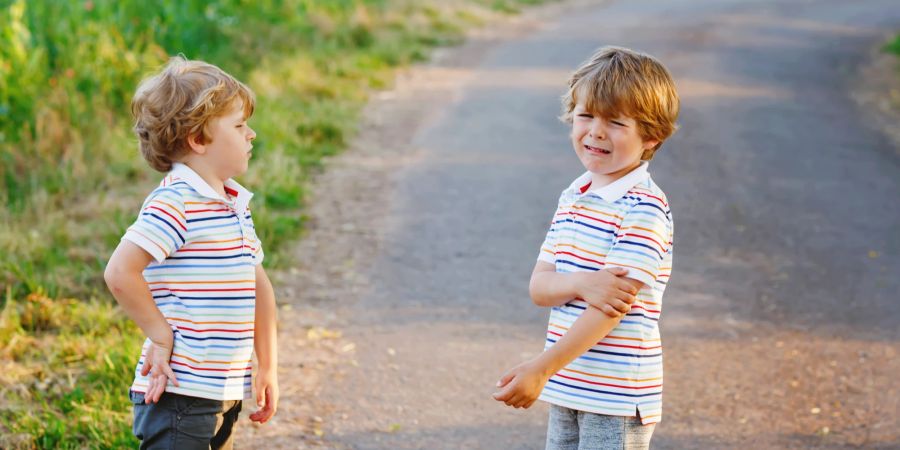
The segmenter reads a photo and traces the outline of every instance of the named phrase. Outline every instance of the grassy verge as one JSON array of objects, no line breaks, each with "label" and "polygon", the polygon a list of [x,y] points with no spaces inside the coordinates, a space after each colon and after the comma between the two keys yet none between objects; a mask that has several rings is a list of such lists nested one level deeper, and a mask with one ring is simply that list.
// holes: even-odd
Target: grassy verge
[{"label": "grassy verge", "polygon": [[235,0],[161,2],[155,10],[138,1],[87,0],[75,2],[0,0],[0,249],[0,363],[0,448],[119,448],[136,446],[129,432],[130,413],[125,395],[141,333],[118,313],[102,285],[102,271],[108,255],[137,212],[143,197],[161,177],[144,167],[129,131],[128,101],[138,81],[176,52],[215,63],[249,84],[258,94],[258,109],[251,122],[258,133],[251,170],[240,180],[255,192],[254,210],[257,229],[267,248],[267,265],[286,265],[288,243],[302,232],[306,183],[325,157],[341,150],[353,134],[357,116],[370,91],[390,84],[393,68],[424,59],[431,47],[457,42],[465,29],[542,0],[291,0],[251,3]]},{"label": "grassy verge", "polygon": [[107,301],[52,300],[41,293],[32,293],[20,301],[9,296],[0,315],[0,341],[4,343],[0,357],[4,364],[0,379],[3,388],[0,421],[0,448],[129,448],[135,447],[129,428],[130,413],[126,392],[133,374],[134,356],[142,340],[139,330]]},{"label": "grassy verge", "polygon": [[900,56],[900,33],[894,39],[890,41],[884,46],[884,50],[895,55]]}]

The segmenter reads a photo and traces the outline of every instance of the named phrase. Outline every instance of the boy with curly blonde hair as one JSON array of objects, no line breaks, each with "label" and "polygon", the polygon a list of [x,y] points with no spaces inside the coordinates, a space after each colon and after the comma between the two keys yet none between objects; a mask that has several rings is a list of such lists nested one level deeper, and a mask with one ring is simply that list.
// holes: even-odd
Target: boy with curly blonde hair
[{"label": "boy with curly blonde hair", "polygon": [[647,449],[655,424],[661,420],[662,354],[658,324],[664,291],[672,268],[673,220],[666,196],[648,174],[648,162],[674,130],[680,104],[671,76],[664,66],[652,57],[623,48],[603,47],[572,74],[563,104],[563,119],[571,125],[571,143],[586,172],[563,191],[531,278],[530,293],[534,304],[551,308],[544,353],[507,371],[498,382],[494,398],[511,406],[529,408],[538,398],[551,404],[547,441],[547,449]]},{"label": "boy with curly blonde hair", "polygon": [[[175,57],[156,75],[140,83],[131,105],[140,151],[151,167],[167,175],[145,200],[136,221],[128,229],[108,262],[104,275],[108,287],[125,312],[146,335],[129,394],[134,408],[133,432],[141,442],[140,449],[221,449],[233,447],[233,431],[244,398],[251,398],[254,387],[259,410],[250,415],[251,420],[264,423],[275,414],[279,395],[277,377],[276,310],[273,288],[262,266],[264,254],[253,225],[249,204],[252,194],[231,178],[246,172],[256,134],[247,123],[255,108],[255,97],[249,88],[212,64]],[[253,384],[251,359],[255,349],[259,367]]]}]

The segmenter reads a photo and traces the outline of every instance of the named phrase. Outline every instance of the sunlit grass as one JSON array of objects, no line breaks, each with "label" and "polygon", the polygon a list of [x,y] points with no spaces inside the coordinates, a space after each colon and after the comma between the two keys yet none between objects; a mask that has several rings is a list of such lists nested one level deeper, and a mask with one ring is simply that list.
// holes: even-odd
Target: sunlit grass
[{"label": "sunlit grass", "polygon": [[884,47],[884,50],[894,54],[900,56],[900,33],[894,39],[889,41]]},{"label": "sunlit grass", "polygon": [[370,91],[390,85],[393,68],[424,59],[430,47],[458,43],[464,30],[541,0],[295,0],[247,2],[236,0],[188,0],[158,2],[155,9],[139,1],[92,0],[76,1],[0,0],[0,249],[0,444],[0,448],[134,448],[127,392],[141,339],[140,332],[118,312],[101,282],[105,262],[146,195],[161,178],[141,161],[130,128],[128,104],[136,83],[175,53],[215,63],[249,84],[258,93],[258,107],[250,124],[259,132],[250,171],[240,180],[256,194],[253,203],[255,224],[267,251],[267,265],[278,267],[289,263],[289,242],[302,232],[307,182],[326,157],[342,150],[354,134],[358,115]]},{"label": "sunlit grass", "polygon": [[133,375],[134,358],[142,339],[132,323],[124,318],[108,301],[54,300],[40,293],[34,293],[19,301],[9,297],[0,314],[0,357],[5,364],[0,379],[0,448],[81,448],[85,447],[134,448],[135,442],[128,427],[130,416],[127,390]]}]

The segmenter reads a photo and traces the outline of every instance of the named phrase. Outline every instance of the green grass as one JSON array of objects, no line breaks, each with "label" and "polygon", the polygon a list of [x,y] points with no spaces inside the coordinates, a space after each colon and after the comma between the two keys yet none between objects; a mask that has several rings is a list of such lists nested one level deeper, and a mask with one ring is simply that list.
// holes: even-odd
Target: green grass
[{"label": "green grass", "polygon": [[898,34],[884,46],[884,50],[894,54],[900,56],[900,34]]},{"label": "green grass", "polygon": [[394,68],[424,59],[431,47],[459,42],[463,30],[543,0],[210,0],[159,1],[153,9],[136,0],[0,0],[0,249],[0,363],[0,448],[119,448],[136,446],[129,429],[130,411],[126,394],[141,339],[139,331],[118,313],[101,280],[105,262],[127,226],[133,221],[142,200],[162,176],[145,167],[131,133],[128,105],[136,84],[176,53],[217,64],[251,86],[257,92],[258,106],[251,123],[258,133],[250,171],[239,180],[256,193],[253,206],[257,230],[267,249],[267,267],[289,265],[289,243],[303,231],[307,182],[326,157],[343,150],[355,132],[358,115],[370,91],[390,85]]},{"label": "green grass", "polygon": [[34,293],[19,301],[9,297],[0,315],[0,340],[3,344],[1,355],[5,368],[0,377],[3,388],[0,394],[2,409],[0,416],[0,448],[80,448],[87,446],[110,448],[134,447],[135,442],[128,427],[130,418],[129,403],[126,393],[132,377],[135,354],[142,340],[138,329],[107,301],[53,300],[40,293]]}]

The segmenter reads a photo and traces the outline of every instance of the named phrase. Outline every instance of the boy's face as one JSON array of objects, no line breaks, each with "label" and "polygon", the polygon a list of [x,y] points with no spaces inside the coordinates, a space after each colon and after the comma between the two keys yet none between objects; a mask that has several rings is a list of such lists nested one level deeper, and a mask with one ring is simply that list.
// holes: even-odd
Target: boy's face
[{"label": "boy's face", "polygon": [[602,181],[608,184],[625,175],[640,164],[641,157],[645,149],[653,148],[658,142],[654,140],[644,141],[640,136],[637,123],[633,118],[621,115],[613,118],[604,118],[587,110],[580,101],[572,112],[573,119],[571,137],[574,150],[585,168],[595,176],[595,180]]},{"label": "boy's face", "polygon": [[211,119],[207,124],[207,131],[211,141],[205,145],[206,149],[207,160],[223,180],[242,174],[247,170],[252,148],[252,140],[256,138],[256,133],[248,126],[241,102],[237,101],[226,113],[221,116]]}]

